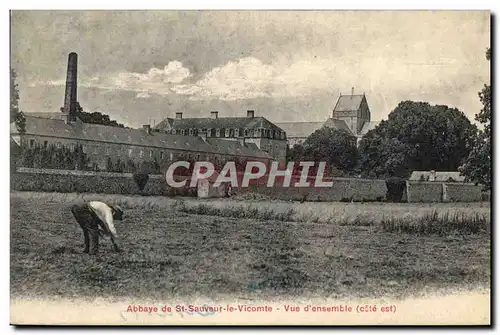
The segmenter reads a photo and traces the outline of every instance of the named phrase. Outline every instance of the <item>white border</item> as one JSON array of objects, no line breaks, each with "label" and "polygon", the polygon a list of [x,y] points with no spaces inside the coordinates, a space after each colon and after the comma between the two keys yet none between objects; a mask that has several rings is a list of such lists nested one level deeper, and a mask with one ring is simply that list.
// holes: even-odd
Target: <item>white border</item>
[{"label": "white border", "polygon": [[[117,2],[88,0],[84,2],[66,1],[45,1],[41,3],[37,1],[10,1],[4,2],[8,6],[2,11],[1,32],[3,49],[2,56],[2,75],[1,105],[7,109],[9,104],[9,14],[8,9],[138,9],[318,9],[335,9],[340,10],[359,9],[382,10],[386,9],[407,10],[425,9],[430,10],[491,10],[494,14],[498,14],[499,0],[451,1],[422,0],[418,1],[366,1],[354,0],[338,2],[312,0],[306,1],[264,1],[260,0],[246,1],[197,1],[187,0],[175,2],[153,1],[123,1]],[[9,186],[9,159],[3,159],[0,174],[4,181],[1,185],[5,185],[2,193],[1,206],[2,218],[1,222],[3,230],[0,236],[3,249],[1,257],[3,271],[2,272],[1,326],[9,325],[9,263],[10,247],[9,242],[10,204]],[[2,152],[5,156],[9,150],[8,141],[9,113],[5,110],[1,115],[2,119],[0,123],[2,131],[1,138]],[[177,330],[168,329],[159,329],[159,331],[173,333],[194,331],[189,329]],[[498,157],[499,144],[494,135],[494,157]],[[252,330],[259,333],[272,331],[270,329],[257,329]],[[498,90],[494,84],[494,102],[498,96]],[[348,330],[333,329],[335,333],[347,333]],[[498,240],[498,226],[495,230],[494,240]],[[426,331],[424,330],[412,330],[406,329],[407,333]],[[68,332],[68,329],[58,329],[56,333]],[[53,328],[43,330],[49,333],[56,332]],[[105,333],[106,329],[93,331],[97,333]],[[496,199],[493,208],[500,208]],[[231,332],[240,332],[243,330],[227,329]],[[497,176],[498,163],[493,174]],[[497,261],[494,269],[498,269],[498,256]],[[9,331],[14,332],[13,328],[9,326]],[[211,331],[220,332],[220,328]],[[385,332],[386,328],[377,331]],[[142,330],[136,328],[133,332]],[[495,42],[497,42],[497,37],[495,33]],[[497,54],[495,49],[492,54]],[[496,129],[496,121],[493,129]],[[302,329],[300,331],[312,331]],[[328,331],[332,329],[323,329]]]}]

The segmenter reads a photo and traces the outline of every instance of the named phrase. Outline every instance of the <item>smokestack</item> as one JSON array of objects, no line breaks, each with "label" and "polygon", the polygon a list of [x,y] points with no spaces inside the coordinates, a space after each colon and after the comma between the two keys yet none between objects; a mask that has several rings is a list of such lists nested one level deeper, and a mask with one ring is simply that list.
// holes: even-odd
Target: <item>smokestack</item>
[{"label": "smokestack", "polygon": [[68,56],[68,61],[65,94],[63,112],[65,115],[67,123],[68,122],[76,121],[76,113],[78,108],[77,95],[77,70],[78,56],[75,52],[71,52]]},{"label": "smokestack", "polygon": [[355,95],[354,94],[354,87],[352,87],[351,92],[351,96]]},{"label": "smokestack", "polygon": [[211,111],[211,118],[214,119],[218,119],[218,111]]}]

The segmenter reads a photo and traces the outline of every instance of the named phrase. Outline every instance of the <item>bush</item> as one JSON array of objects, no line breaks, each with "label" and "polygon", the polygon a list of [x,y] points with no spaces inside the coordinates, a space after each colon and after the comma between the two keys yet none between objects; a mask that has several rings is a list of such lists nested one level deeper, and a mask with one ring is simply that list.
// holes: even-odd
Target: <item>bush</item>
[{"label": "bush", "polygon": [[145,172],[138,172],[133,174],[134,181],[135,181],[140,191],[143,191],[147,183],[149,178],[149,174]]},{"label": "bush", "polygon": [[386,184],[387,190],[386,199],[389,201],[396,203],[402,202],[403,197],[405,188],[406,186],[406,182],[404,179],[397,177],[391,177],[386,180]]}]

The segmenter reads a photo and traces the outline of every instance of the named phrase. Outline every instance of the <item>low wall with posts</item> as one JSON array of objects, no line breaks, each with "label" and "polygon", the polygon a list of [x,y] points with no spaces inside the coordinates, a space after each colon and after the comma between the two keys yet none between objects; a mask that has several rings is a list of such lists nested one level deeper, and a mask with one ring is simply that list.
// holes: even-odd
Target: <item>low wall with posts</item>
[{"label": "low wall with posts", "polygon": [[[161,175],[149,175],[147,183],[142,191],[139,188],[132,173],[119,173],[67,170],[38,169],[30,168],[19,168],[16,172],[11,175],[11,189],[19,191],[29,191],[48,192],[71,193],[75,192],[80,193],[130,194],[137,194],[155,196],[196,195],[196,189],[182,188],[172,188],[166,183],[165,176]],[[177,181],[187,177],[175,177]]]},{"label": "low wall with posts", "polygon": [[[187,186],[182,188],[173,188],[168,185],[164,175],[150,175],[144,189],[140,190],[132,173],[116,173],[85,171],[59,170],[24,168],[20,168],[11,175],[11,190],[26,191],[73,193],[137,194],[152,196],[179,196],[220,197],[225,196],[224,187],[212,188],[213,181],[208,184],[202,182],[202,187],[198,189]],[[289,201],[342,201],[355,202],[386,201],[387,186],[384,180],[359,179],[355,178],[324,178],[324,181],[332,181],[333,185],[329,187],[284,187],[279,183],[273,187],[267,187],[265,183],[259,180],[245,188],[233,188],[231,192],[234,196],[250,193],[266,195],[271,198]],[[474,202],[483,200],[481,186],[463,183],[450,183],[406,181],[406,191],[402,201],[427,203],[438,202]],[[190,177],[174,176],[177,181],[185,179],[188,186]]]},{"label": "low wall with posts", "polygon": [[447,183],[431,182],[411,181],[407,181],[406,193],[407,193],[407,202],[420,202],[424,203],[441,202],[478,202],[483,200],[482,191],[482,187],[477,185],[465,183]]},{"label": "low wall with posts", "polygon": [[324,178],[323,181],[329,181],[333,182],[332,187],[284,187],[279,183],[273,187],[267,187],[265,183],[257,184],[250,184],[248,188],[239,188],[233,189],[233,193],[241,195],[247,193],[256,193],[265,195],[275,199],[298,201],[363,201],[384,201],[386,197],[386,188],[384,180],[351,179],[349,178]]}]

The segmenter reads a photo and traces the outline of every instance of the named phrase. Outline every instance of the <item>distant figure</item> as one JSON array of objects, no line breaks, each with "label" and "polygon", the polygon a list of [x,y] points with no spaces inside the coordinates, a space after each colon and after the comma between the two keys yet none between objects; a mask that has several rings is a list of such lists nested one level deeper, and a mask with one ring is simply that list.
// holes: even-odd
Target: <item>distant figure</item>
[{"label": "distant figure", "polygon": [[91,201],[80,204],[76,204],[71,207],[71,210],[76,220],[79,224],[83,231],[85,246],[84,253],[96,254],[98,250],[99,240],[99,236],[110,238],[116,252],[120,252],[121,250],[117,242],[118,237],[114,225],[113,220],[123,220],[123,210],[118,206],[109,205],[100,201]]}]

